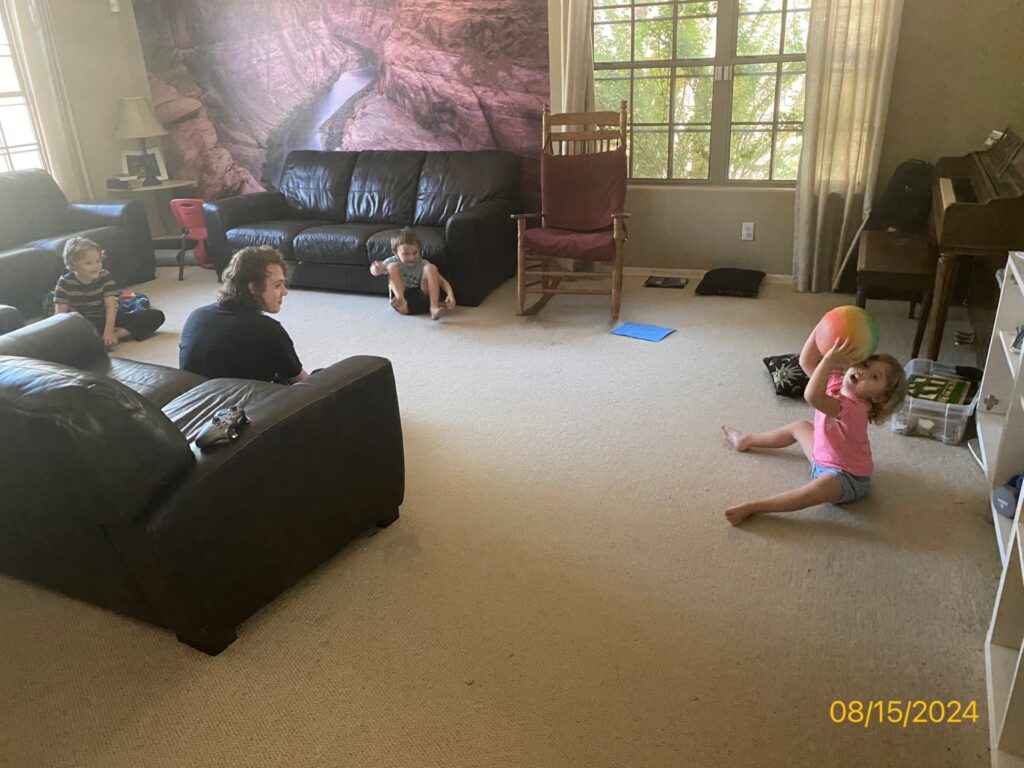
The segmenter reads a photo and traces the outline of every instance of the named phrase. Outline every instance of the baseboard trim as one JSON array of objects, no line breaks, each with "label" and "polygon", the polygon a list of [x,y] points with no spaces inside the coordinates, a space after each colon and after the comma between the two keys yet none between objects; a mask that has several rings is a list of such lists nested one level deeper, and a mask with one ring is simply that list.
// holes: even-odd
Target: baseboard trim
[{"label": "baseboard trim", "polygon": [[[686,277],[692,279],[702,278],[708,270],[688,269],[658,268],[628,267],[624,265],[623,274],[631,276],[646,276],[653,275],[677,277]],[[776,284],[792,284],[792,275],[773,273],[766,273],[766,282]]]}]

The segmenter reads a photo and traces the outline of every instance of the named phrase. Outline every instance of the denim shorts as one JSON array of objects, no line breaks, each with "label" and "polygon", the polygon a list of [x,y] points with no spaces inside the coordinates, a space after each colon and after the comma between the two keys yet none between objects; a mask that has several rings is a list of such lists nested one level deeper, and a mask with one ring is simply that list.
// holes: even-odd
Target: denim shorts
[{"label": "denim shorts", "polygon": [[871,487],[871,478],[867,476],[855,476],[841,469],[825,466],[812,461],[809,474],[812,479],[831,474],[837,477],[842,487],[842,496],[835,504],[841,504],[857,500],[867,495]]}]

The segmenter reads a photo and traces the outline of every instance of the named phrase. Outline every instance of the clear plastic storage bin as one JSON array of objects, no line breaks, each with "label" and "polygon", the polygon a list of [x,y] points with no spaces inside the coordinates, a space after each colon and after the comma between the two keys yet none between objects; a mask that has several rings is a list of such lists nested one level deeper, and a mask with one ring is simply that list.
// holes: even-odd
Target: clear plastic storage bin
[{"label": "clear plastic storage bin", "polygon": [[[902,406],[892,415],[891,424],[892,431],[897,434],[928,437],[939,440],[947,444],[956,444],[963,440],[968,422],[978,403],[980,395],[980,386],[971,401],[962,405],[943,404],[907,396]],[[908,378],[912,375],[931,375],[958,378],[955,367],[940,364],[927,359],[913,359],[904,367]]]}]

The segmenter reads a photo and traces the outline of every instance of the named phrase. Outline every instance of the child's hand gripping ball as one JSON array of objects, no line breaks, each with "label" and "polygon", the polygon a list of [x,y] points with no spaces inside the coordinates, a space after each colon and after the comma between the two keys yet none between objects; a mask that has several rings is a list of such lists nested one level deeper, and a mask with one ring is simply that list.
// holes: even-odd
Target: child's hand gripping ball
[{"label": "child's hand gripping ball", "polygon": [[879,331],[877,323],[866,311],[856,306],[848,305],[835,308],[824,315],[814,330],[815,345],[823,355],[830,350],[837,339],[845,339],[851,342],[853,349],[851,356],[853,364],[861,362],[874,353],[879,342]]}]

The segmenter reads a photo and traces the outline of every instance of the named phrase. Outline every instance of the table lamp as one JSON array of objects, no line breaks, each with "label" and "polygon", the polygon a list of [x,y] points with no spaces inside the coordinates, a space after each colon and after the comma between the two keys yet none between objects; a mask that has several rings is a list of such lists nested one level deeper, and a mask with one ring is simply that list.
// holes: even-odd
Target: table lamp
[{"label": "table lamp", "polygon": [[159,185],[161,181],[157,180],[154,158],[148,155],[146,148],[146,139],[167,134],[167,132],[155,117],[149,102],[145,97],[121,97],[119,101],[119,116],[115,136],[120,139],[140,139],[140,148],[145,159],[146,175],[142,186],[150,186]]}]

